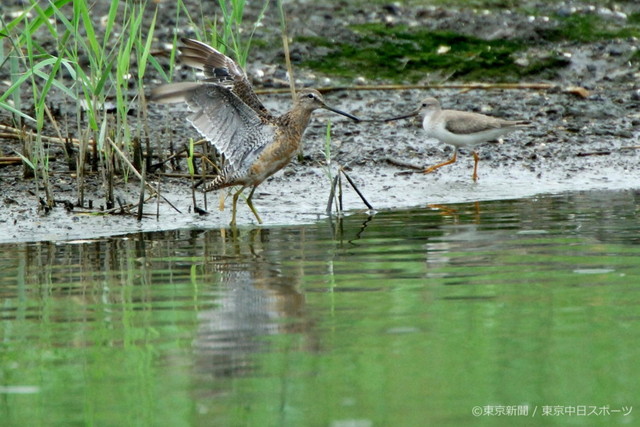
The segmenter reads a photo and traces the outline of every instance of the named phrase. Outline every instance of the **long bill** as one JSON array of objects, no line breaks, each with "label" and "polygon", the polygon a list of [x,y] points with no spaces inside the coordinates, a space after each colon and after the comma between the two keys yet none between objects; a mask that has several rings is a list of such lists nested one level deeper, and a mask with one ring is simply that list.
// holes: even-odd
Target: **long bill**
[{"label": "long bill", "polygon": [[335,113],[342,115],[351,119],[357,122],[361,122],[361,119],[357,117],[343,111],[336,109],[325,104],[324,103],[323,108],[324,108]]},{"label": "long bill", "polygon": [[403,115],[387,119],[384,120],[384,122],[388,122],[403,119],[413,117],[419,114],[420,110],[419,109],[410,113]]}]

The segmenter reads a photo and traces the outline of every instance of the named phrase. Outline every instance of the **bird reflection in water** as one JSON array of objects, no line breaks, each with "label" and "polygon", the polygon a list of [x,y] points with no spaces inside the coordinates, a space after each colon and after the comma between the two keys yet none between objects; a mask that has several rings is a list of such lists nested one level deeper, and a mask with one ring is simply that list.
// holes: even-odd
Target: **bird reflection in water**
[{"label": "bird reflection in water", "polygon": [[310,323],[305,317],[304,297],[299,288],[302,275],[301,269],[283,264],[278,248],[269,248],[269,229],[256,229],[247,236],[229,235],[213,236],[211,250],[216,250],[217,254],[208,256],[205,267],[214,273],[210,276],[219,278],[211,287],[214,293],[215,308],[199,312],[199,327],[195,347],[199,355],[197,368],[200,374],[216,377],[235,377],[249,375],[254,370],[252,354],[260,352],[269,352],[270,343],[264,337],[280,334],[299,333],[309,329]]}]

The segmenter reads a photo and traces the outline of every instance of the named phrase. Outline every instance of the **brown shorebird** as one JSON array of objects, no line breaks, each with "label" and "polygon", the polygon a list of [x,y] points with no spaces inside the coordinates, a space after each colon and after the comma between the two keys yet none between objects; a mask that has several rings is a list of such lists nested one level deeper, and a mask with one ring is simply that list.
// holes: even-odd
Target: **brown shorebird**
[{"label": "brown shorebird", "polygon": [[[423,100],[418,108],[411,113],[385,120],[390,121],[411,117],[422,114],[424,115],[423,128],[426,132],[427,136],[454,146],[453,157],[445,162],[427,168],[422,172],[430,173],[441,167],[456,162],[458,147],[473,148],[481,143],[492,140],[520,128],[528,126],[530,123],[526,121],[509,121],[477,113],[454,110],[442,110],[439,101],[434,98],[430,97]],[[474,161],[474,168],[472,177],[475,182],[478,178],[477,171],[479,158],[475,150],[472,150]]]},{"label": "brown shorebird", "polygon": [[300,149],[302,136],[308,124],[313,111],[321,107],[359,122],[357,117],[328,106],[319,92],[313,89],[305,89],[298,92],[292,109],[279,117],[272,115],[263,105],[255,93],[244,71],[231,59],[212,47],[193,39],[182,39],[180,60],[187,65],[204,71],[205,79],[199,82],[174,83],[161,86],[152,90],[150,100],[161,103],[186,102],[193,112],[187,119],[223,156],[225,162],[216,178],[205,186],[205,192],[233,186],[241,186],[233,196],[231,226],[236,225],[237,200],[244,189],[250,187],[247,203],[259,223],[263,223],[252,202],[252,197],[257,186],[288,164]]}]

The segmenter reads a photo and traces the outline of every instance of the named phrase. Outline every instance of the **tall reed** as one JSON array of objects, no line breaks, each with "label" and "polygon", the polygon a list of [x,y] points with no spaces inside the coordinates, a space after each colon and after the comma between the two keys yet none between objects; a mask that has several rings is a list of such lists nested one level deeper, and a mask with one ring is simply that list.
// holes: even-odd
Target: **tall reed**
[{"label": "tall reed", "polygon": [[[87,0],[51,0],[46,7],[41,7],[36,0],[31,0],[31,4],[18,16],[7,22],[1,21],[0,38],[0,67],[10,67],[11,85],[0,97],[0,108],[13,114],[16,127],[20,127],[23,121],[35,128],[34,147],[30,147],[26,164],[38,171],[43,182],[49,182],[48,148],[39,142],[46,125],[53,125],[63,140],[58,126],[48,109],[54,91],[57,98],[71,104],[76,112],[75,122],[68,132],[76,132],[80,137],[78,167],[78,201],[82,204],[86,154],[93,143],[95,153],[99,155],[99,168],[122,170],[126,181],[128,168],[118,168],[119,161],[105,152],[105,138],[110,135],[123,150],[124,156],[133,156],[133,133],[129,112],[136,109],[138,123],[143,122],[145,109],[143,78],[149,64],[165,76],[163,69],[150,53],[156,19],[157,7],[149,27],[143,24],[143,17],[148,13],[146,2],[112,1],[100,27],[96,27],[95,14],[92,10],[93,3]],[[34,113],[27,113],[22,104],[27,88],[30,90]],[[55,40],[55,54],[50,53],[37,40]],[[115,99],[113,115],[109,113],[109,99]],[[132,64],[137,64],[137,74],[132,78]],[[137,86],[137,90],[130,90],[130,82]],[[140,138],[140,126],[135,131]]]},{"label": "tall reed", "polygon": [[[269,0],[264,0],[263,5],[256,20],[252,25],[248,35],[244,36],[245,31],[243,22],[245,15],[245,0],[217,0],[222,13],[223,25],[221,34],[214,33],[214,38],[221,37],[218,39],[214,40],[223,52],[228,48],[232,50],[236,60],[241,67],[245,68],[256,29],[260,26],[267,8],[269,4]],[[217,30],[214,26],[214,31]]]},{"label": "tall reed", "polygon": [[[139,140],[148,157],[151,153],[144,92],[144,78],[151,68],[167,81],[174,65],[175,51],[171,53],[169,71],[165,71],[151,51],[158,9],[144,1],[113,0],[107,6],[107,14],[98,22],[93,7],[97,4],[91,0],[27,0],[27,5],[20,15],[4,20],[0,16],[0,66],[10,77],[10,85],[0,96],[0,109],[12,115],[16,129],[26,125],[35,130],[33,138],[25,138],[21,156],[26,169],[34,174],[37,188],[42,189],[47,205],[54,205],[50,181],[52,170],[49,161],[53,145],[42,142],[44,132],[57,132],[61,146],[66,143],[65,152],[68,162],[75,162],[75,175],[78,205],[84,205],[86,178],[90,173],[102,177],[107,207],[114,204],[113,186],[119,182],[113,177],[119,175],[128,181],[135,150],[133,140]],[[270,2],[263,1],[254,22],[246,23],[247,0],[218,0],[221,22],[199,32],[208,33],[222,51],[228,50],[242,67],[246,65],[256,30],[261,24]],[[53,102],[65,104],[65,111],[75,111],[74,115],[61,115],[66,121],[58,124],[59,116],[53,115],[49,109]],[[183,0],[178,0],[176,19],[183,16],[193,23]],[[135,162],[137,169],[142,169],[140,162]]]}]

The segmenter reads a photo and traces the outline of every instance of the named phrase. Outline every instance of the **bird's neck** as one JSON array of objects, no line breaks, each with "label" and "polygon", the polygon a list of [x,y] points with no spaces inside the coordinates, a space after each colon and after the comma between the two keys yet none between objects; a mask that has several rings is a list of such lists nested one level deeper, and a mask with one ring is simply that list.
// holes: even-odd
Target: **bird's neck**
[{"label": "bird's neck", "polygon": [[285,132],[289,133],[292,138],[299,140],[307,127],[311,117],[311,111],[304,109],[296,109],[294,108],[280,117],[278,119],[282,128]]},{"label": "bird's neck", "polygon": [[436,119],[440,112],[439,110],[430,110],[425,112],[422,122],[423,128],[426,129],[433,127]]}]

